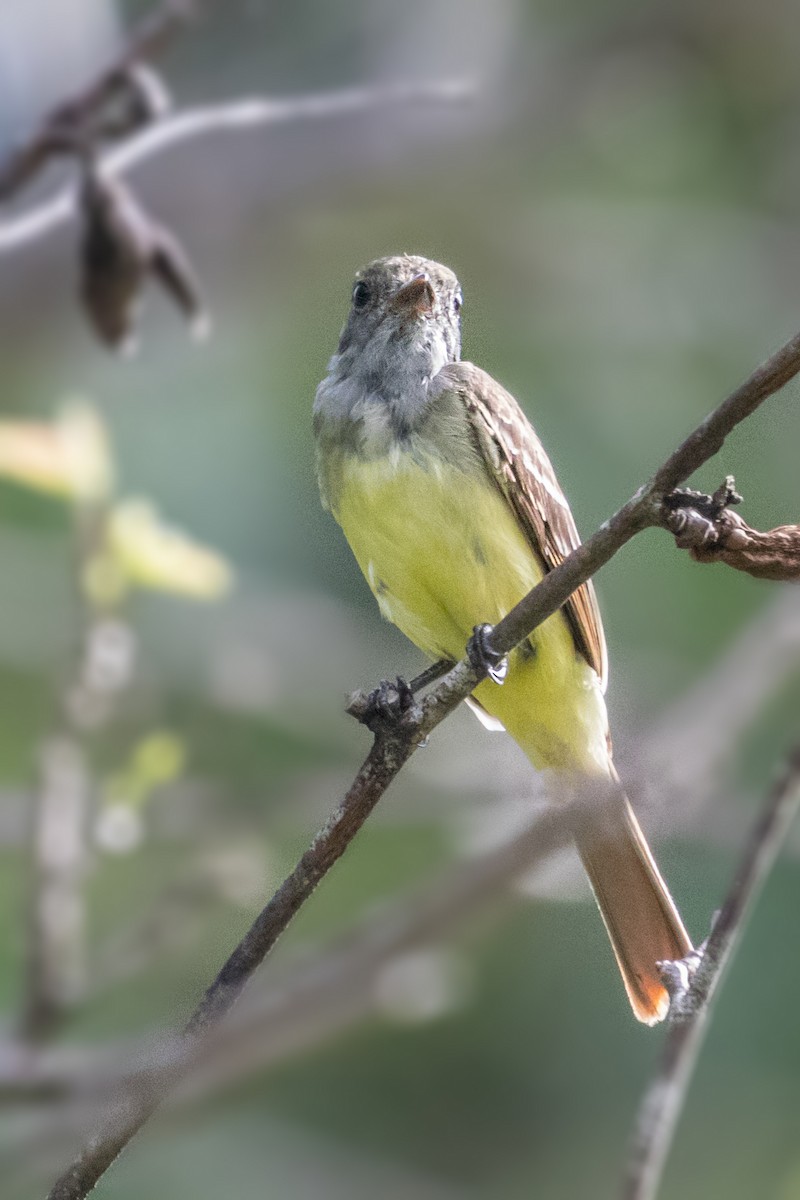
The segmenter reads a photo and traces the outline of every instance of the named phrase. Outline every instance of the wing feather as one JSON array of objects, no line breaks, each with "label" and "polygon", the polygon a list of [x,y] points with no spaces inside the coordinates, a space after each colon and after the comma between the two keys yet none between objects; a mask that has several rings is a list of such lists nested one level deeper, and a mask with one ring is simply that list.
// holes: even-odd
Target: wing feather
[{"label": "wing feather", "polygon": [[[464,403],[477,444],[487,468],[513,509],[531,545],[546,571],[551,570],[581,543],[571,511],[551,464],[531,424],[513,397],[484,371],[472,364],[459,362],[447,365],[436,379],[437,387],[455,391]],[[574,592],[564,606],[577,649],[599,676],[604,689],[607,681],[607,654],[601,619],[593,584],[589,580]]]}]

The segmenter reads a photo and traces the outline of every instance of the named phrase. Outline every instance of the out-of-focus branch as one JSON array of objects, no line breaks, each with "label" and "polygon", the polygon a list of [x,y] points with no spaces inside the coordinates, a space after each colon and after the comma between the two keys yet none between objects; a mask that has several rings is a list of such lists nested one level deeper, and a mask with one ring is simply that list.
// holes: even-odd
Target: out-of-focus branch
[{"label": "out-of-focus branch", "polygon": [[753,828],[736,875],[688,986],[677,986],[670,1009],[669,1026],[660,1062],[641,1102],[623,1192],[624,1200],[655,1200],[667,1156],[705,1036],[714,996],[760,891],[772,867],[800,803],[800,745],[792,753],[781,778],[773,788]]},{"label": "out-of-focus branch", "polygon": [[124,47],[85,84],[46,114],[37,128],[0,163],[0,202],[6,200],[27,183],[41,168],[64,133],[83,126],[115,96],[127,71],[139,64],[152,59],[162,52],[192,14],[194,7],[192,0],[168,0],[145,18],[133,32]]},{"label": "out-of-focus branch", "polygon": [[182,875],[170,882],[161,893],[154,896],[151,904],[135,915],[130,925],[115,934],[94,953],[92,991],[94,999],[105,990],[140,974],[159,962],[174,956],[201,937],[221,899],[230,899],[222,882],[206,862],[195,865]]},{"label": "out-of-focus branch", "polygon": [[[560,809],[541,812],[526,829],[498,848],[449,868],[441,877],[385,906],[329,946],[306,953],[261,992],[238,1006],[232,1020],[218,1029],[206,1047],[183,1097],[190,1100],[242,1075],[280,1061],[348,1025],[375,1008],[375,984],[386,965],[410,949],[438,944],[487,902],[502,893],[514,876],[539,864],[570,840],[569,828]],[[72,1047],[59,1047],[28,1055],[0,1042],[0,1097],[37,1096],[107,1096],[109,1089],[133,1085],[145,1072],[175,1064],[186,1052],[185,1042],[177,1037],[154,1052],[152,1044],[83,1048],[83,1057]]]},{"label": "out-of-focus branch", "polygon": [[134,652],[133,634],[118,618],[94,605],[84,592],[82,579],[96,551],[107,515],[104,503],[79,501],[75,509],[75,575],[83,611],[77,660],[61,692],[56,729],[41,748],[38,779],[33,799],[32,868],[27,954],[28,968],[22,1015],[22,1036],[34,1042],[50,1036],[61,1018],[84,995],[86,979],[86,919],[84,887],[87,864],[87,826],[89,818],[90,785],[86,751],[89,740],[110,719],[117,696],[129,684]]},{"label": "out-of-focus branch", "polygon": [[[221,1027],[187,1094],[192,1097],[286,1059],[372,1011],[375,978],[394,956],[423,945],[445,940],[466,918],[501,895],[517,872],[534,869],[564,843],[557,831],[538,818],[499,847],[478,854],[415,891],[398,898],[326,949],[313,949],[237,1007],[231,1019]],[[785,680],[780,668],[796,670],[800,648],[800,608],[793,593],[786,592],[751,624],[702,681],[681,698],[641,737],[641,750],[628,765],[626,784],[637,797],[643,786],[652,791],[652,808],[669,808],[679,829],[704,799],[726,753],[730,754],[768,696]],[[34,1052],[0,1040],[0,1097],[9,1100],[26,1096],[104,1099],[154,1060],[152,1044],[47,1047]],[[164,946],[186,936],[186,902],[194,909],[209,893],[199,877],[191,876],[180,889],[130,931],[110,961],[113,979],[155,959]],[[156,913],[160,914],[157,946],[152,943]],[[677,764],[686,765],[686,771],[675,775]]]},{"label": "out-of-focus branch", "polygon": [[[794,589],[779,589],[776,595],[746,626],[709,670],[661,714],[622,761],[626,786],[662,829],[669,822],[670,831],[687,834],[720,786],[724,765],[735,755],[752,724],[800,667],[800,594]],[[734,819],[729,805],[724,806],[724,824],[737,842],[743,832]]]},{"label": "out-of-focus branch", "polygon": [[[221,131],[234,131],[304,119],[318,119],[408,102],[449,103],[466,95],[469,88],[452,82],[386,84],[278,99],[258,97],[167,115],[169,96],[160,78],[144,63],[167,44],[194,9],[191,0],[166,0],[132,34],[126,46],[87,83],[46,115],[37,130],[0,165],[0,203],[17,191],[57,153],[75,157],[80,180],[34,208],[0,225],[0,252],[20,248],[77,214],[82,225],[79,246],[81,300],[96,334],[110,347],[129,353],[135,346],[136,315],[145,282],[154,281],[162,286],[191,322],[195,334],[202,337],[210,326],[196,274],[179,238],[150,214],[121,175],[125,170],[178,144]],[[111,139],[116,144],[105,154],[100,148]]]},{"label": "out-of-focus branch", "polygon": [[743,499],[737,494],[733,477],[728,475],[720,487],[711,495],[687,489],[677,489],[666,499],[664,525],[674,535],[679,548],[688,550],[696,562],[707,563],[720,562],[756,577],[777,581],[792,582],[800,580],[800,525],[784,525],[764,533],[751,528],[730,507]]},{"label": "out-of-focus branch", "polygon": [[[374,743],[345,798],[245,935],[207,991],[186,1026],[187,1057],[229,1011],[245,985],[329,869],[340,858],[403,765],[438,724],[465,699],[485,675],[467,658],[456,664],[420,703],[413,698],[413,687],[397,687],[393,720],[386,717],[386,689],[382,689],[381,708],[361,693],[351,698],[349,710],[373,730]],[[768,359],[697,427],[643,488],[535,588],[495,627],[491,649],[506,654],[566,601],[570,594],[609,560],[637,532],[662,522],[666,495],[719,450],[730,431],[800,370],[800,338],[798,334]],[[120,1110],[104,1131],[94,1137],[52,1189],[49,1200],[83,1200],[178,1078],[153,1076],[138,1091],[123,1098]]]},{"label": "out-of-focus branch", "polygon": [[199,1003],[184,1030],[184,1053],[167,1069],[156,1069],[137,1078],[137,1086],[123,1096],[107,1127],[89,1145],[55,1184],[49,1200],[77,1200],[86,1196],[169,1091],[188,1070],[203,1038],[228,1012],[255,971],[318,883],[345,851],[405,761],[411,756],[418,742],[408,735],[402,720],[395,725],[388,724],[376,734],[374,745],[339,807],[318,834],[285,881],[257,917]]},{"label": "out-of-focus branch", "polygon": [[[461,80],[367,85],[327,92],[302,94],[286,98],[255,97],[199,107],[163,118],[99,158],[99,168],[106,173],[124,172],[180,144],[224,133],[244,132],[304,120],[323,120],[407,104],[460,103],[474,94],[474,84]],[[78,199],[76,188],[66,188],[54,197],[16,218],[0,223],[0,253],[17,250],[55,230],[77,213]]]},{"label": "out-of-focus branch", "polygon": [[27,1041],[38,1041],[52,1033],[62,1015],[84,996],[86,984],[86,915],[83,889],[86,869],[86,828],[88,817],[88,773],[81,747],[66,733],[50,738],[40,750],[39,781],[33,798],[32,867],[27,952],[27,972],[22,1019],[22,1035]]}]

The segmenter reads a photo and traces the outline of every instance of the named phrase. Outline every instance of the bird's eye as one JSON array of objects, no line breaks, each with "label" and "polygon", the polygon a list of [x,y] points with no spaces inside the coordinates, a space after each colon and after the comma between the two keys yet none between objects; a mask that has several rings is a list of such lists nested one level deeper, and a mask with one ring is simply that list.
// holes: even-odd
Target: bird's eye
[{"label": "bird's eye", "polygon": [[453,298],[453,310],[456,316],[460,315],[463,305],[463,298],[461,292],[456,292]]},{"label": "bird's eye", "polygon": [[352,301],[354,309],[363,309],[368,303],[371,297],[370,289],[365,282],[360,281],[355,284],[352,295]]}]

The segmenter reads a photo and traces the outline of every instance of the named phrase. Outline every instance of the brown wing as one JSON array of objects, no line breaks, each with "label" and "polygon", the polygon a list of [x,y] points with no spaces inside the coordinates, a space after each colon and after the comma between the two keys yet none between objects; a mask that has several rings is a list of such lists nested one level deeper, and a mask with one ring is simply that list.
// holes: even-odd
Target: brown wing
[{"label": "brown wing", "polygon": [[[487,467],[514,510],[533,548],[548,572],[581,543],[574,520],[550,462],[533,428],[514,398],[484,371],[470,363],[456,363],[445,366],[436,383],[457,392],[464,403],[479,447]],[[595,592],[589,580],[574,592],[564,606],[577,648],[601,679],[604,689],[607,681],[607,658],[605,640]]]}]

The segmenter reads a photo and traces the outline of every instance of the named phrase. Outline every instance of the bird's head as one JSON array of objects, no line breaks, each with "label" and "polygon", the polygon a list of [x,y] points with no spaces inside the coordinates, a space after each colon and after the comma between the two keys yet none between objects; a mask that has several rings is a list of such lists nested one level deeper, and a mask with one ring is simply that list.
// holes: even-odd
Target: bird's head
[{"label": "bird's head", "polygon": [[375,260],[358,272],[353,286],[350,311],[326,377],[317,390],[315,409],[318,422],[327,419],[353,421],[373,429],[384,428],[398,436],[412,428],[426,408],[430,381],[446,365],[460,358],[460,315],[463,296],[456,276],[447,267],[419,256],[399,255]]},{"label": "bird's head", "polygon": [[458,360],[460,353],[460,319],[462,295],[458,279],[449,268],[421,256],[399,255],[374,260],[357,273],[353,286],[350,312],[341,336],[338,351],[339,355],[367,356],[371,367],[379,369],[383,362],[390,370],[398,355],[428,353],[434,374],[446,363]]}]

